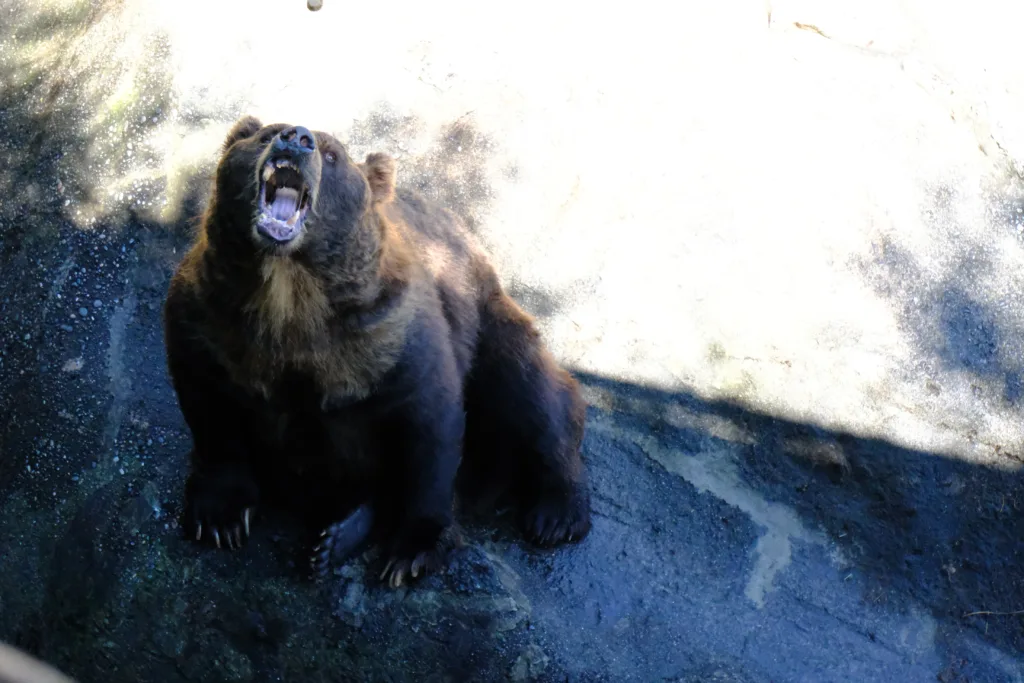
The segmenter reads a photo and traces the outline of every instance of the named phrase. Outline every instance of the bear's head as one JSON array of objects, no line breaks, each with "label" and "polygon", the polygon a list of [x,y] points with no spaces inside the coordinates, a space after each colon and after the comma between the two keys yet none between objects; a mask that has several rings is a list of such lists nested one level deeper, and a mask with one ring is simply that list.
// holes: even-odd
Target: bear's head
[{"label": "bear's head", "polygon": [[374,216],[377,209],[394,196],[395,166],[391,158],[382,154],[370,154],[362,165],[352,161],[343,145],[330,134],[288,124],[262,125],[258,119],[248,116],[237,121],[226,138],[216,173],[214,198],[210,207],[211,214],[207,224],[211,239],[218,242],[247,242],[261,251],[284,255],[317,245],[338,244],[360,223]]}]

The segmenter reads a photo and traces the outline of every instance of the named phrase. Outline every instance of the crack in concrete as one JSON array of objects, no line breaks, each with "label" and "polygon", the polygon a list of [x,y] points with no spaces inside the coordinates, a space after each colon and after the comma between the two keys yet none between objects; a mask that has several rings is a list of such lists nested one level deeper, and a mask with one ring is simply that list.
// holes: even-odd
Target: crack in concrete
[{"label": "crack in concrete", "polygon": [[123,297],[111,316],[109,326],[109,343],[107,355],[107,369],[112,402],[108,412],[103,444],[105,452],[113,448],[122,424],[131,389],[131,382],[127,376],[124,361],[124,337],[137,305],[137,299],[134,291],[129,290]]},{"label": "crack in concrete", "polygon": [[40,313],[40,319],[37,328],[42,328],[46,321],[49,312],[55,301],[59,301],[65,285],[71,271],[75,264],[74,256],[70,254],[59,267],[48,292],[48,296],[44,301],[42,309]]},{"label": "crack in concrete", "polygon": [[[867,642],[898,657],[910,652],[914,662],[918,659],[915,655],[925,652],[932,652],[937,625],[931,616],[914,610],[909,616],[920,621],[921,630],[914,634],[909,626],[904,625],[899,631],[900,641],[895,644],[878,632],[872,632],[856,622],[837,614],[825,606],[811,601],[799,595],[793,595],[793,601],[809,610],[823,614],[845,627],[848,631],[861,637]],[[909,640],[914,635],[918,645],[911,644]]]}]

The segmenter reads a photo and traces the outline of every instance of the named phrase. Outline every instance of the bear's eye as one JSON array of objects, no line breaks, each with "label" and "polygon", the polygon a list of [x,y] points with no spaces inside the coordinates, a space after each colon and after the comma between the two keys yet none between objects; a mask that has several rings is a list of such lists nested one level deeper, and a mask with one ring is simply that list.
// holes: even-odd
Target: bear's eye
[{"label": "bear's eye", "polygon": [[335,163],[337,158],[335,153],[331,151],[327,151],[324,156],[325,161],[332,165]]},{"label": "bear's eye", "polygon": [[260,137],[260,142],[264,144],[269,143],[273,137],[273,133],[268,132]]}]

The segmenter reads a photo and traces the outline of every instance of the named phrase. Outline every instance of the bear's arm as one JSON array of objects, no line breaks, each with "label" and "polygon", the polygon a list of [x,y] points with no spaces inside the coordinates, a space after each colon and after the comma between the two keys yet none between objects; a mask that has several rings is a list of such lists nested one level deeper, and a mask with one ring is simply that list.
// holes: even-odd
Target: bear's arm
[{"label": "bear's arm", "polygon": [[249,455],[245,436],[252,428],[253,415],[248,405],[250,401],[243,390],[232,382],[226,369],[218,362],[195,322],[201,310],[187,295],[172,291],[167,300],[165,308],[165,341],[169,372],[179,405],[193,438],[193,466],[241,465],[247,462]]},{"label": "bear's arm", "polygon": [[403,396],[384,422],[385,440],[394,467],[391,491],[394,496],[397,532],[392,557],[413,559],[417,554],[434,551],[453,522],[454,483],[461,456],[465,417],[462,401],[461,384],[453,353],[447,325],[439,313],[423,314],[413,323],[391,388]]}]

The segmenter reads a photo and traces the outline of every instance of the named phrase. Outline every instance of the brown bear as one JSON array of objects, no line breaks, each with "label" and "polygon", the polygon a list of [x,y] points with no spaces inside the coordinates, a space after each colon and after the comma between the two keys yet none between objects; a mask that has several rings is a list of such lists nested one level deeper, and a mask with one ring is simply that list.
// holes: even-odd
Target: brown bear
[{"label": "brown bear", "polygon": [[[444,565],[445,554],[459,538],[454,525],[455,495],[493,501],[509,496],[519,511],[521,527],[530,540],[545,547],[583,538],[591,528],[588,480],[580,454],[586,408],[577,384],[547,351],[530,317],[504,292],[485,254],[455,214],[397,186],[394,160],[374,153],[356,164],[338,140],[323,132],[244,117],[233,126],[224,144],[209,201],[196,238],[172,278],[163,313],[169,374],[193,441],[186,491],[185,528],[195,538],[234,548],[248,535],[252,511],[268,489],[294,475],[306,481],[288,493],[292,503],[325,503],[333,521],[358,511],[329,534],[361,534],[372,527],[388,559],[382,575],[392,586]],[[349,550],[352,537],[338,539]]]}]

